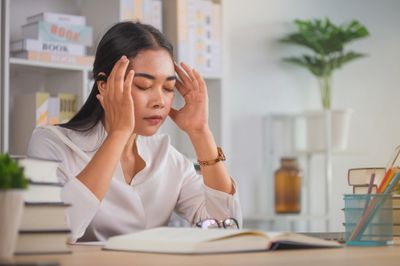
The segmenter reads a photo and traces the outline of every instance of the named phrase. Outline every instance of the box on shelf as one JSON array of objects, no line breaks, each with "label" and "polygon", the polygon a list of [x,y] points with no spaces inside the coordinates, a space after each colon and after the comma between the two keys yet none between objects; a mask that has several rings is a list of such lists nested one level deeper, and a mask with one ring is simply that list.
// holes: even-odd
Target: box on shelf
[{"label": "box on shelf", "polygon": [[54,42],[48,41],[44,41],[32,39],[25,39],[17,41],[10,43],[10,53],[29,51],[46,52],[61,54],[78,55],[83,56],[86,54],[86,49],[84,45],[68,43]]},{"label": "box on shelf", "polygon": [[68,43],[81,44],[87,46],[92,46],[93,32],[92,27],[88,26],[77,25],[63,24],[57,24],[45,21],[39,21],[33,23],[22,25],[22,35],[24,39],[35,39],[43,41],[64,42]]},{"label": "box on shelf", "polygon": [[61,24],[67,24],[78,25],[82,26],[86,25],[86,17],[82,16],[66,14],[57,13],[49,12],[44,12],[37,14],[27,17],[27,23],[34,23],[40,21],[44,21],[52,23]]}]

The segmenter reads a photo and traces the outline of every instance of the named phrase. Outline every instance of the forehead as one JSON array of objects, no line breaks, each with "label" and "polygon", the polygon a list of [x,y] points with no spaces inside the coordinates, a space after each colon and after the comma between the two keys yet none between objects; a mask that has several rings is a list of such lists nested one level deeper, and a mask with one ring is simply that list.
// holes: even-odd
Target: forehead
[{"label": "forehead", "polygon": [[158,50],[145,50],[140,52],[135,58],[130,60],[130,68],[137,72],[141,72],[149,74],[156,76],[169,76],[174,75],[175,71],[174,70],[174,66],[173,61],[170,55],[167,51],[162,49]]}]

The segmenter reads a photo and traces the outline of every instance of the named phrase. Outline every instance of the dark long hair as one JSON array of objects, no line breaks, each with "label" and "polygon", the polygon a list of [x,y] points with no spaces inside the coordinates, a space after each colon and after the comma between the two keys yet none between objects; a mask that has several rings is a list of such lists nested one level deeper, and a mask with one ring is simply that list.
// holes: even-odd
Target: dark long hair
[{"label": "dark long hair", "polygon": [[129,22],[122,22],[116,24],[109,29],[102,38],[97,48],[93,68],[93,76],[95,80],[92,90],[88,98],[82,107],[72,119],[66,123],[59,126],[83,132],[88,131],[97,125],[104,115],[104,111],[96,96],[99,92],[97,85],[97,81],[102,80],[106,80],[105,76],[98,74],[103,71],[108,77],[115,63],[124,55],[131,59],[135,58],[142,50],[152,50],[165,49],[173,58],[173,48],[171,44],[163,34],[153,26],[139,23]]}]

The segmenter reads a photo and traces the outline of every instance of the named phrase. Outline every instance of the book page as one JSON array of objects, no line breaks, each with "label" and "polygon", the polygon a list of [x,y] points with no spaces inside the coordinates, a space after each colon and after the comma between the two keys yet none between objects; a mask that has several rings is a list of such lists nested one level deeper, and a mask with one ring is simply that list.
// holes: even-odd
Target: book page
[{"label": "book page", "polygon": [[161,227],[132,234],[128,235],[131,240],[142,240],[158,242],[174,242],[195,243],[211,241],[226,238],[236,237],[242,235],[257,235],[262,237],[267,238],[261,231],[241,230],[230,230],[208,229],[208,230],[197,228],[175,228]]},{"label": "book page", "polygon": [[177,228],[161,227],[130,234],[112,237],[108,239],[104,249],[132,251],[146,252],[167,253],[195,254],[206,253],[235,252],[242,251],[265,250],[269,248],[271,243],[263,232],[259,231],[246,230],[212,229],[188,228]]},{"label": "book page", "polygon": [[288,232],[278,232],[274,233],[268,232],[267,234],[269,235],[273,243],[288,243],[297,246],[330,247],[342,247],[340,246],[342,245],[335,241],[330,241],[314,237],[307,236],[305,235]]}]

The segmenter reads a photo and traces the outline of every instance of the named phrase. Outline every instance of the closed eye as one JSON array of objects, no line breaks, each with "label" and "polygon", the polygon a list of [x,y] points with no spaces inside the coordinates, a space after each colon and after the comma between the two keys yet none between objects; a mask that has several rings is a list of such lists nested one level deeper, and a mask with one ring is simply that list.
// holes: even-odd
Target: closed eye
[{"label": "closed eye", "polygon": [[174,92],[174,88],[164,88],[165,91],[170,92]]}]

